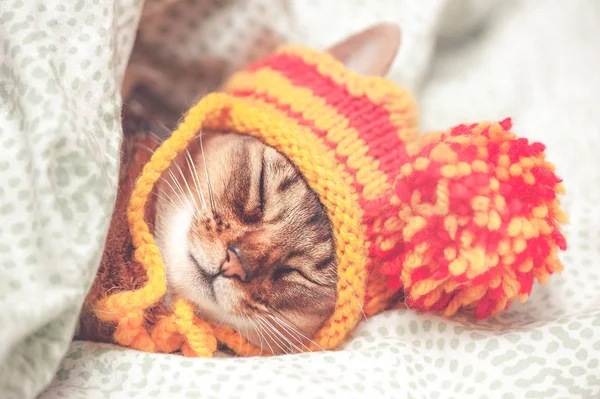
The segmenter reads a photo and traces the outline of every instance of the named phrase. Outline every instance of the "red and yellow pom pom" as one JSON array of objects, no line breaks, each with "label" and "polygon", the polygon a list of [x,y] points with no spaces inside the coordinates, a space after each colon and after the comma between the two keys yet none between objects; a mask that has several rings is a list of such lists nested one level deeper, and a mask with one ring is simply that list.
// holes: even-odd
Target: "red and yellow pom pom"
[{"label": "red and yellow pom pom", "polygon": [[566,241],[558,224],[566,222],[566,216],[561,209],[557,194],[564,194],[564,188],[554,172],[554,166],[545,159],[544,146],[539,143],[531,143],[510,133],[511,120],[495,124],[461,125],[445,133],[431,134],[423,138],[420,152],[401,168],[388,209],[376,218],[380,237],[371,249],[373,255],[384,260],[381,273],[387,276],[390,288],[405,290],[409,305],[424,310],[439,310],[450,316],[460,309],[474,309],[478,318],[484,318],[507,308],[515,298],[525,301],[531,292],[534,279],[545,284],[549,275],[562,270],[557,251],[566,249]]}]

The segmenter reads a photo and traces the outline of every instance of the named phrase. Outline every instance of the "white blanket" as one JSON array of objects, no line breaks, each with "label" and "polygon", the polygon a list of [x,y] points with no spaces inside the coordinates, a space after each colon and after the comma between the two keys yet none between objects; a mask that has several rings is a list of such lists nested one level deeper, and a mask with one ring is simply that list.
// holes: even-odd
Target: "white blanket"
[{"label": "white blanket", "polygon": [[204,398],[255,397],[534,398],[600,398],[600,160],[596,153],[600,148],[600,73],[600,3],[588,0],[554,1],[433,0],[429,1],[394,0],[329,2],[313,0],[198,2],[163,0],[147,1],[138,44],[156,49],[157,60],[173,57],[190,60],[191,69],[200,68],[198,86],[183,94],[175,82],[169,87],[158,87],[171,102],[184,108],[195,96],[215,86],[226,74],[270,50],[280,40],[293,40],[320,48],[381,19],[399,23],[404,31],[403,48],[389,76],[414,91],[420,103],[423,129],[440,129],[462,122],[513,118],[515,133],[547,143],[549,156],[564,179],[568,192],[564,205],[572,221],[566,230],[571,248],[562,257],[567,269],[545,286],[537,286],[527,305],[515,304],[503,315],[478,323],[463,317],[448,320],[407,310],[393,310],[361,324],[341,351],[270,358],[185,359],[177,356],[148,354],[90,343],[68,344],[79,304],[95,270],[114,194],[115,158],[120,134],[118,89],[142,3],[131,0],[73,2],[65,7],[15,0],[4,0],[0,7],[0,141],[2,184],[0,199],[0,397],[35,397],[57,372],[41,398],[200,397]]}]

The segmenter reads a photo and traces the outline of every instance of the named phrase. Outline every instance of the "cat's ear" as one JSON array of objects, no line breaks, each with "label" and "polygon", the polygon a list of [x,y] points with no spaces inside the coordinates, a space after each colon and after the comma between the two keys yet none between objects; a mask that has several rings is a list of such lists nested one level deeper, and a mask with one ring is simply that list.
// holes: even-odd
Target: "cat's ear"
[{"label": "cat's ear", "polygon": [[391,65],[397,54],[401,41],[401,32],[397,25],[389,23],[381,23],[354,34],[342,41],[334,45],[327,50],[332,56],[344,64],[345,66],[359,74],[369,76],[383,76],[387,74]]}]

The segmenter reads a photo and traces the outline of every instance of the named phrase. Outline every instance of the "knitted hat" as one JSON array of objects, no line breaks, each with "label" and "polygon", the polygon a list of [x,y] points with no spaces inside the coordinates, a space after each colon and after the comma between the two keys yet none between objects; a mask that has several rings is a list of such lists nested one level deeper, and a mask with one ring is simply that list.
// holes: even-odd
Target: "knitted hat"
[{"label": "knitted hat", "polygon": [[255,136],[287,157],[298,169],[327,210],[333,228],[338,269],[337,302],[334,312],[314,338],[312,349],[331,349],[340,345],[365,312],[368,316],[388,307],[391,300],[402,288],[411,304],[422,309],[445,309],[451,315],[462,307],[475,307],[481,318],[503,309],[517,296],[527,297],[534,276],[540,280],[562,268],[555,253],[566,245],[556,222],[563,219],[555,193],[563,190],[543,152],[543,146],[518,139],[510,132],[510,122],[462,125],[445,133],[432,134],[418,140],[416,108],[411,94],[383,78],[358,76],[330,55],[291,45],[231,77],[221,92],[209,95],[192,108],[173,136],[156,151],[138,181],[131,201],[129,217],[137,258],[146,267],[150,282],[140,290],[115,294],[98,303],[104,319],[119,322],[115,337],[118,342],[145,350],[173,351],[182,346],[185,355],[208,355],[215,348],[214,336],[239,353],[258,353],[238,335],[224,329],[212,327],[196,318],[193,322],[193,307],[183,300],[176,301],[173,314],[162,320],[148,333],[143,325],[143,312],[165,294],[164,266],[144,219],[143,208],[155,182],[174,158],[202,128],[234,131]]},{"label": "knitted hat", "polygon": [[[387,306],[387,298],[397,292],[387,288],[372,261],[365,254],[375,236],[373,223],[367,222],[363,214],[365,203],[390,196],[398,172],[408,159],[406,144],[414,142],[418,135],[416,104],[411,94],[384,78],[359,76],[328,54],[296,46],[288,46],[282,48],[266,60],[252,65],[245,70],[234,75],[224,86],[224,91],[247,104],[276,118],[284,135],[299,140],[290,148],[277,138],[266,137],[260,132],[244,132],[257,136],[286,156],[296,165],[328,211],[333,225],[337,252],[339,281],[338,292],[338,309],[344,309],[346,313],[342,317],[350,327],[360,316],[361,303],[365,296],[365,312],[368,316]],[[365,285],[368,279],[369,290]]]}]

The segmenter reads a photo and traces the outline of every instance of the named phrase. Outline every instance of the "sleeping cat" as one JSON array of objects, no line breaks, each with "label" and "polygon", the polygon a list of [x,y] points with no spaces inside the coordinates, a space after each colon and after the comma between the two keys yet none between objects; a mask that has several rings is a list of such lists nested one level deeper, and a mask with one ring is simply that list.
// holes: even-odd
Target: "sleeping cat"
[{"label": "sleeping cat", "polygon": [[[231,327],[258,346],[267,348],[273,353],[285,353],[298,346],[304,346],[332,313],[336,302],[337,269],[332,228],[325,209],[293,164],[276,151],[255,138],[230,132],[204,131],[162,176],[147,212],[156,242],[162,254],[167,273],[168,291],[162,306],[168,308],[172,297],[181,296],[195,304],[202,318]],[[140,266],[131,258],[133,249],[127,228],[126,207],[135,178],[161,140],[146,130],[152,130],[152,123],[145,125],[126,118],[125,132],[118,197],[98,274],[105,277],[95,281],[83,307],[77,338],[100,341],[110,341],[111,326],[102,325],[92,314],[92,304],[115,288],[135,289],[145,282],[134,279]],[[357,34],[330,48],[328,52],[362,75],[385,75],[396,54],[400,38],[398,27],[378,25]],[[110,287],[106,283],[106,275],[112,283]]]}]

